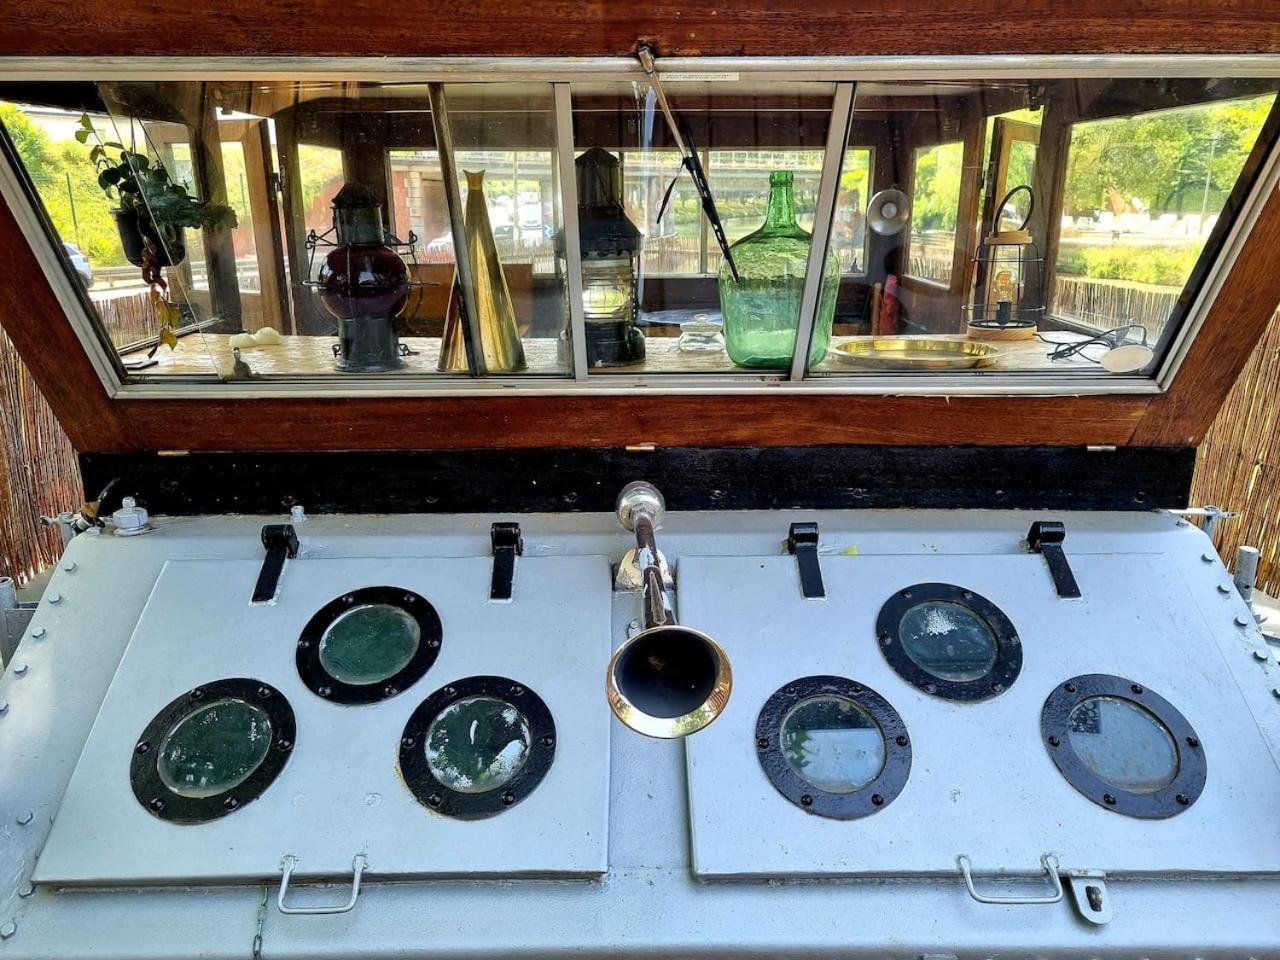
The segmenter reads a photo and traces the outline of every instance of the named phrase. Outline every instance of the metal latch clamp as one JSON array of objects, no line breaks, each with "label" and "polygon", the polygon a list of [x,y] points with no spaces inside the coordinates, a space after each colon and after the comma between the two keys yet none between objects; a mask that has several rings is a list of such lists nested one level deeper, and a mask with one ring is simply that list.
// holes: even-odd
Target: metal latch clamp
[{"label": "metal latch clamp", "polygon": [[1026,538],[1029,549],[1043,555],[1053,580],[1057,594],[1062,598],[1079,598],[1081,593],[1062,546],[1066,533],[1065,524],[1054,521],[1037,521],[1032,523]]},{"label": "metal latch clamp", "polygon": [[291,524],[268,524],[261,529],[261,540],[267,552],[261,568],[252,596],[252,602],[257,603],[269,602],[274,599],[286,557],[290,559],[297,557],[299,545],[295,529]]},{"label": "metal latch clamp", "polygon": [[825,599],[825,589],[818,554],[819,532],[818,524],[813,522],[791,523],[786,544],[788,552],[796,557],[800,577],[802,593],[805,599]]},{"label": "metal latch clamp", "polygon": [[512,599],[516,557],[523,554],[523,543],[520,524],[512,522],[496,522],[491,525],[491,539],[493,558],[493,566],[490,593],[490,600],[505,601]]}]

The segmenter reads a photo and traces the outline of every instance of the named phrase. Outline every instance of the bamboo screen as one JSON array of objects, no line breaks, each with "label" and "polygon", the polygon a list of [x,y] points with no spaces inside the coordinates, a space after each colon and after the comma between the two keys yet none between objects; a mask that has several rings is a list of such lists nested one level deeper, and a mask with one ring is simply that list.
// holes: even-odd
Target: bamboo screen
[{"label": "bamboo screen", "polygon": [[1214,504],[1242,515],[1236,519],[1219,523],[1216,543],[1227,566],[1233,567],[1237,548],[1242,544],[1257,546],[1260,552],[1257,586],[1275,597],[1280,590],[1280,313],[1276,314],[1233,388],[1199,450],[1192,496],[1193,505]]},{"label": "bamboo screen", "polygon": [[78,508],[83,500],[78,463],[70,443],[6,334],[0,329],[0,576],[12,576],[20,586],[59,557],[62,542],[56,529],[42,527],[39,517]]}]

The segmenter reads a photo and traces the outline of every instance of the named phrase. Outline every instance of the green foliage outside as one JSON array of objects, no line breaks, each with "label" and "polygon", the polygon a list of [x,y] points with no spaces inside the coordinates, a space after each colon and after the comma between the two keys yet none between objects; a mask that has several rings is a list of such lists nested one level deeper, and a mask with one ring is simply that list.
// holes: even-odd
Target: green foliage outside
[{"label": "green foliage outside", "polygon": [[77,245],[95,265],[125,265],[126,261],[110,211],[115,205],[98,186],[96,171],[85,148],[73,140],[53,141],[14,104],[0,103],[0,121],[17,147],[18,153],[34,183],[49,216],[60,237]]},{"label": "green foliage outside", "polygon": [[1068,216],[1086,216],[1107,207],[1107,188],[1112,186],[1124,201],[1135,200],[1151,214],[1217,212],[1234,184],[1275,97],[1267,96],[1155,112],[1138,116],[1076,124],[1072,132],[1063,208]]},{"label": "green foliage outside", "polygon": [[1092,246],[1076,245],[1061,247],[1057,262],[1058,274],[1103,279],[1123,280],[1133,283],[1180,287],[1185,283],[1201,252],[1201,243],[1172,246],[1142,246],[1125,244]]},{"label": "green foliage outside", "polygon": [[963,147],[959,141],[916,150],[915,156],[912,225],[913,233],[939,230],[954,231],[956,227],[961,183]]}]

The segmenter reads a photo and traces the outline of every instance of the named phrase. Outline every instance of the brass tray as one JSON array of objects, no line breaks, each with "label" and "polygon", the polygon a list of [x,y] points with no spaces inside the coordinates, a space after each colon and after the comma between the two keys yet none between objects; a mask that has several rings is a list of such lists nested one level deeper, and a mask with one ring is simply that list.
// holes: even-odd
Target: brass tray
[{"label": "brass tray", "polygon": [[924,337],[876,337],[839,343],[830,348],[830,355],[838,362],[898,370],[943,370],[977,368],[991,365],[1001,357],[1001,350],[989,343],[962,340]]}]

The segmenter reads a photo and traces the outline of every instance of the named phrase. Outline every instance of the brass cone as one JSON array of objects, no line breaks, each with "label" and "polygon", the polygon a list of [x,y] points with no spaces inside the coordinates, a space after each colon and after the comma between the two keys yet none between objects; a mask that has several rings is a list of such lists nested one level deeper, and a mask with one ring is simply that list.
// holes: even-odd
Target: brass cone
[{"label": "brass cone", "polygon": [[[475,298],[473,323],[477,325],[486,371],[499,373],[516,372],[526,369],[526,361],[509,290],[495,243],[483,190],[484,171],[465,171],[468,188],[464,217],[465,243],[475,283]],[[438,369],[443,372],[460,372],[468,369],[455,272],[455,285],[447,314]]]}]

